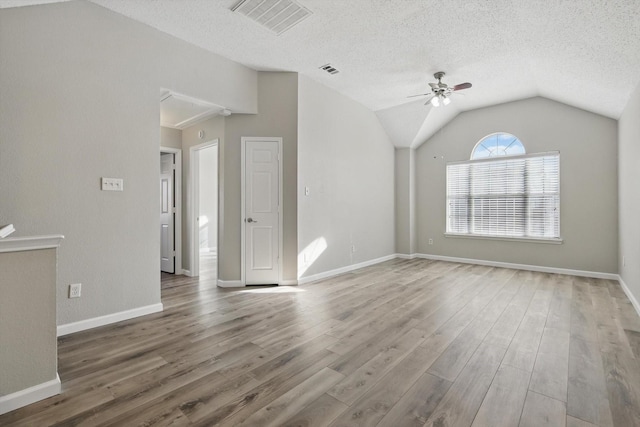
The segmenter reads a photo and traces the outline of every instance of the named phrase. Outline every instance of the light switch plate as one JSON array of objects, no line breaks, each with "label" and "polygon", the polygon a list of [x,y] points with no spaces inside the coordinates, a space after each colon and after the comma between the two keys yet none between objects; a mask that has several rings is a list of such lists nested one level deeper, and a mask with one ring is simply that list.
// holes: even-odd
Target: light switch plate
[{"label": "light switch plate", "polygon": [[110,178],[102,177],[101,180],[101,187],[102,191],[123,191],[123,179],[115,178]]}]

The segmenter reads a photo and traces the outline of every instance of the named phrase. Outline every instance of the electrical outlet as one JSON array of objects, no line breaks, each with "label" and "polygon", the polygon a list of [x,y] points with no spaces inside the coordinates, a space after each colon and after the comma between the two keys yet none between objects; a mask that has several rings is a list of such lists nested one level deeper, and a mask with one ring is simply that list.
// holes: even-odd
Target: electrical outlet
[{"label": "electrical outlet", "polygon": [[357,246],[353,245],[351,247],[351,252],[354,253],[356,252],[356,247]]},{"label": "electrical outlet", "polygon": [[433,239],[431,238],[428,239],[428,244],[431,245],[433,245]]},{"label": "electrical outlet", "polygon": [[624,255],[622,258],[622,265],[625,266],[626,266],[626,260]]},{"label": "electrical outlet", "polygon": [[69,285],[69,298],[79,298],[81,295],[81,285],[82,284],[78,283],[77,284],[73,284]]}]

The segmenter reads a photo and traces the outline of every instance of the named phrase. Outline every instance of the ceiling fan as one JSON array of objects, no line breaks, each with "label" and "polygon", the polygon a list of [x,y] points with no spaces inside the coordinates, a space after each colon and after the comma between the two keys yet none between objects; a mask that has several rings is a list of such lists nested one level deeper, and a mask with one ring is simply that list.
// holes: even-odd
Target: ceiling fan
[{"label": "ceiling fan", "polygon": [[455,85],[451,87],[446,84],[441,82],[442,76],[443,78],[446,72],[438,71],[434,75],[438,82],[436,83],[429,83],[431,88],[431,92],[409,96],[408,98],[420,96],[424,96],[431,95],[426,101],[424,105],[430,103],[435,107],[439,107],[441,104],[446,106],[451,102],[449,97],[453,92],[472,87],[472,84],[468,82]]}]

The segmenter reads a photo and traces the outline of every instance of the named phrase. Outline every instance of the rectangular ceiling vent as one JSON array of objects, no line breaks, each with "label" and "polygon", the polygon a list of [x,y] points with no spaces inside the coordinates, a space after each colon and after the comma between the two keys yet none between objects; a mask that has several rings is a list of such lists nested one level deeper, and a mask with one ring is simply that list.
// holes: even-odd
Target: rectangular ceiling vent
[{"label": "rectangular ceiling vent", "polygon": [[279,35],[291,28],[312,14],[311,11],[294,0],[243,0],[231,9],[232,11],[241,13],[266,28],[278,35]]},{"label": "rectangular ceiling vent", "polygon": [[326,64],[320,67],[319,68],[333,75],[339,73],[339,70],[338,70],[330,64]]}]

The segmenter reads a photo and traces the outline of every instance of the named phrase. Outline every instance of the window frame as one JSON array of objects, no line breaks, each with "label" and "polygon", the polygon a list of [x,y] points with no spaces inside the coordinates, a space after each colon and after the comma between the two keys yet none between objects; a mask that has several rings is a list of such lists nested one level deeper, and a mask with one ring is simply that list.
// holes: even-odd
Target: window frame
[{"label": "window frame", "polygon": [[[516,242],[525,242],[551,244],[563,244],[561,224],[561,168],[560,151],[548,151],[544,152],[518,155],[503,155],[491,157],[486,157],[477,159],[447,162],[446,166],[445,189],[445,203],[446,207],[445,216],[445,229],[444,236],[450,238],[483,239]],[[557,195],[558,199],[558,237],[517,236],[497,235],[469,233],[459,233],[448,231],[449,223],[449,209],[450,209],[448,168],[450,165],[469,164],[476,164],[486,162],[492,162],[503,161],[513,159],[525,159],[529,158],[551,156],[551,155],[558,156],[558,191]],[[472,153],[476,150],[477,143]]]},{"label": "window frame", "polygon": [[[522,140],[514,135],[508,132],[499,131],[487,135],[479,140],[474,146],[471,152],[470,160],[494,159],[504,157],[515,157],[524,155],[528,154]],[[498,138],[501,135],[505,135],[514,138],[518,143],[521,148],[522,146],[523,153],[519,154],[508,154],[508,153],[479,157],[475,157],[479,147],[483,145],[486,141],[494,137]],[[489,151],[491,154],[491,152],[485,145],[485,150]],[[512,145],[510,144],[507,148],[508,148]]]}]

